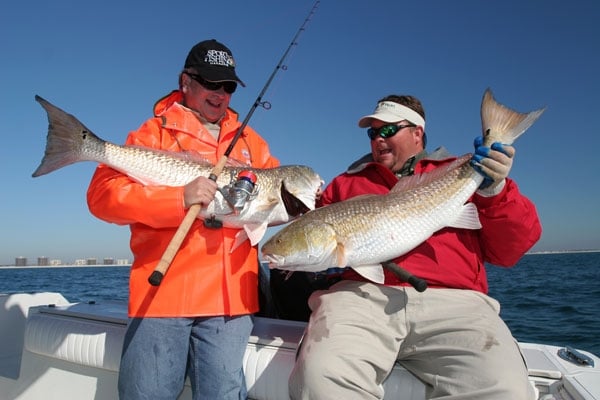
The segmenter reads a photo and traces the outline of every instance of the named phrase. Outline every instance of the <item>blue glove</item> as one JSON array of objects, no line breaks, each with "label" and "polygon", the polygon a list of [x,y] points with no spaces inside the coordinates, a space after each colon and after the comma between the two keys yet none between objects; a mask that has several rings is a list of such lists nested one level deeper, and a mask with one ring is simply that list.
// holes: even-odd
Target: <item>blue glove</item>
[{"label": "blue glove", "polygon": [[483,146],[483,137],[480,136],[475,138],[474,143],[475,153],[472,157],[470,164],[473,168],[483,176],[484,180],[478,189],[492,189],[504,181],[511,169],[515,150],[513,146],[502,144],[498,142],[494,142],[490,147]]}]

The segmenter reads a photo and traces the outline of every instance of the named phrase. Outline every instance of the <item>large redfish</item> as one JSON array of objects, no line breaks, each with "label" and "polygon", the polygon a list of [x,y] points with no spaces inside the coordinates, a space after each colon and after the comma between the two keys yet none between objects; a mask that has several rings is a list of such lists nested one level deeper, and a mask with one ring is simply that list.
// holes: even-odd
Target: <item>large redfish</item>
[{"label": "large redfish", "polygon": [[[45,153],[40,165],[31,176],[36,177],[46,174],[73,163],[84,161],[92,161],[105,164],[127,175],[132,179],[145,185],[183,186],[199,176],[209,176],[213,167],[211,163],[186,153],[168,152],[134,146],[121,146],[102,140],[73,116],[67,113],[36,95],[37,100],[47,112],[49,123]],[[267,227],[282,224],[305,212],[314,209],[316,197],[324,180],[308,166],[290,165],[266,169],[259,169],[244,167],[225,167],[217,180],[217,185],[221,188],[229,186],[242,170],[252,171],[256,177],[256,189],[240,211],[234,208],[218,190],[214,200],[199,212],[199,218],[217,218],[226,227],[243,229],[253,245],[258,243],[264,235]]]},{"label": "large redfish", "polygon": [[[308,212],[273,235],[262,247],[261,252],[270,267],[284,270],[317,272],[333,267],[351,267],[363,276],[377,283],[383,283],[384,277],[381,263],[403,255],[421,244],[437,231],[445,227],[476,229],[481,228],[477,210],[473,203],[467,202],[483,181],[483,176],[468,163],[472,156],[468,154],[457,159],[447,166],[438,168],[428,173],[402,178],[390,192],[384,195],[363,195]],[[484,145],[489,146],[495,142],[510,144],[532,125],[544,110],[540,109],[527,114],[522,114],[507,108],[494,100],[491,92],[487,90],[482,98],[481,111]]]}]

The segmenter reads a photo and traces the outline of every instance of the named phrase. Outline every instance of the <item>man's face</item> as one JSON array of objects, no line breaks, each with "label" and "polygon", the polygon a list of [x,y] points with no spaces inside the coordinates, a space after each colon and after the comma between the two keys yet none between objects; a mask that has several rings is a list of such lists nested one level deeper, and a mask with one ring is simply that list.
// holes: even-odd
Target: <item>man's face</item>
[{"label": "man's face", "polygon": [[422,150],[422,127],[416,126],[405,120],[394,123],[387,123],[373,118],[370,127],[376,130],[388,125],[395,125],[400,127],[393,136],[385,138],[377,135],[371,141],[371,150],[374,161],[378,162],[384,165],[394,172],[399,171],[407,160]]},{"label": "man's face", "polygon": [[208,121],[213,123],[218,121],[225,113],[229,105],[232,94],[226,92],[223,86],[215,90],[210,90],[206,88],[199,82],[188,75],[184,74],[183,88],[184,104],[188,107],[198,112],[204,118]]}]

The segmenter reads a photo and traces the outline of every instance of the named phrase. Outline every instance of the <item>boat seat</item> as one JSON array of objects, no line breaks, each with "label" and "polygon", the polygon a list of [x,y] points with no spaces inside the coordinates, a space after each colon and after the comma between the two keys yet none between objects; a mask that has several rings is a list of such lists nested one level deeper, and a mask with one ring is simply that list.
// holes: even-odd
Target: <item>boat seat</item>
[{"label": "boat seat", "polygon": [[51,303],[58,304],[68,304],[68,301],[61,295],[57,293],[37,293],[33,294],[23,293],[18,293],[14,294],[0,294],[0,338],[3,338],[0,342],[0,377],[16,379],[19,375],[24,339],[28,310],[32,306]]},{"label": "boat seat", "polygon": [[[114,372],[115,380],[119,367],[121,350],[127,324],[126,307],[123,303],[102,302],[89,304],[81,303],[64,306],[36,307],[31,309],[25,333],[24,347],[29,352],[83,366],[97,368]],[[305,323],[256,317],[255,325],[243,359],[249,398],[259,400],[279,400],[288,398],[287,380],[295,361],[297,345],[303,333]],[[387,393],[402,393],[404,399],[424,398],[424,385],[398,364],[384,384]],[[188,382],[180,399],[192,398]]]},{"label": "boat seat", "polygon": [[77,364],[118,372],[120,361],[120,354],[126,329],[127,319],[116,321],[100,321],[96,318],[90,318],[90,314],[74,312],[71,305],[64,307],[41,307],[30,314],[25,333],[24,348],[30,352]]},{"label": "boat seat", "polygon": [[[302,336],[306,324],[301,322],[255,317],[255,324],[244,359],[244,368],[250,397],[254,399],[288,399],[288,389],[287,382],[295,361],[297,346]],[[383,384],[385,391],[388,395],[383,398],[408,399],[425,398],[425,385],[399,364],[396,364],[392,372]],[[402,397],[398,397],[398,393],[402,393]]]}]

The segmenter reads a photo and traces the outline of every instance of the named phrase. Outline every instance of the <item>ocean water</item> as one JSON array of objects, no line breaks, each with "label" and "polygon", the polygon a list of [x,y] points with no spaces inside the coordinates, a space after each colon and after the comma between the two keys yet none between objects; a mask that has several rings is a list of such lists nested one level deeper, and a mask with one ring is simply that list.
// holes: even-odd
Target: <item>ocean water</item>
[{"label": "ocean water", "polygon": [[[514,268],[509,269],[487,266],[490,287],[489,294],[501,303],[501,314],[517,340],[563,346],[567,345],[600,355],[600,251],[584,253],[534,254],[524,256]],[[36,292],[47,291],[59,292],[71,302],[111,300],[127,300],[129,267],[119,266],[102,266],[98,267],[0,268],[0,293]]]},{"label": "ocean water", "polygon": [[490,287],[489,294],[501,302],[501,315],[517,339],[524,342],[536,342],[561,346],[568,345],[600,355],[600,252],[581,253],[533,254],[524,256],[513,269],[493,267],[487,268]]}]

